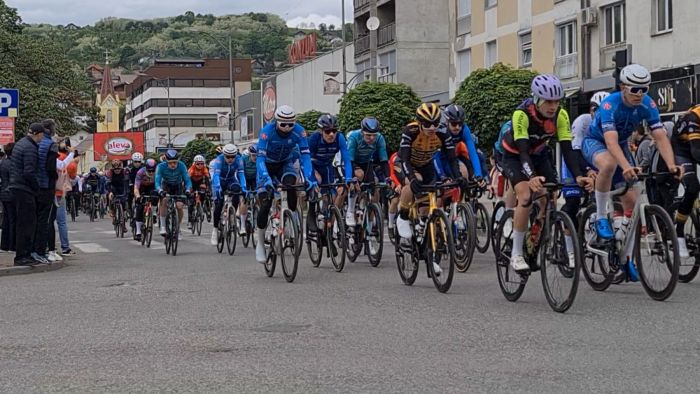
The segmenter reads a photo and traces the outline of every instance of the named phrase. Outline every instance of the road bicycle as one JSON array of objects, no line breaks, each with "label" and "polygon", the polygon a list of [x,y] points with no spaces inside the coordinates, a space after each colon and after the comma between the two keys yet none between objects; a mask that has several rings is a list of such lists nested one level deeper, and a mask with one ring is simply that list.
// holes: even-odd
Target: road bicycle
[{"label": "road bicycle", "polygon": [[383,235],[384,231],[382,210],[379,204],[372,202],[372,196],[375,196],[375,190],[387,188],[387,183],[368,182],[370,183],[360,183],[360,191],[357,197],[355,214],[356,226],[347,226],[346,231],[348,246],[348,259],[354,263],[362,252],[367,255],[371,266],[377,267],[381,261],[383,250]]},{"label": "road bicycle", "polygon": [[117,238],[124,238],[126,230],[127,213],[125,208],[126,204],[127,195],[114,195],[112,198],[113,214],[113,218],[112,222],[115,232]]},{"label": "road bicycle", "polygon": [[176,256],[178,248],[180,229],[179,217],[177,207],[177,202],[186,203],[188,197],[185,195],[174,195],[166,194],[165,198],[168,200],[166,210],[166,219],[165,223],[166,225],[164,238],[166,250],[166,254],[172,254],[172,256]]},{"label": "road bicycle", "polygon": [[476,182],[470,182],[466,192],[465,201],[471,209],[475,219],[475,226],[474,228],[475,234],[474,238],[475,242],[475,248],[481,253],[485,253],[488,251],[491,240],[491,217],[486,208],[479,200],[483,194],[484,188],[479,187]]},{"label": "road bicycle", "polygon": [[[158,197],[152,196],[141,196],[144,202],[144,216],[143,220],[141,244],[147,246],[145,247],[150,248],[152,240],[154,225],[156,221],[156,209],[153,208],[157,206]],[[152,204],[154,200],[157,204]]]},{"label": "road bicycle", "polygon": [[243,246],[247,248],[251,243],[254,249],[257,245],[257,240],[255,234],[256,228],[256,222],[258,213],[257,198],[257,193],[251,192],[246,197],[245,201],[248,208],[248,214],[245,221],[244,225],[246,230],[246,234],[241,237],[242,239]]},{"label": "road bicycle", "polygon": [[202,227],[205,219],[205,213],[204,209],[203,202],[206,198],[206,192],[199,190],[194,192],[194,203],[192,207],[193,212],[188,215],[192,217],[191,226],[191,230],[193,235],[195,234],[201,236]]},{"label": "road bicycle", "polygon": [[265,235],[265,246],[267,257],[264,267],[268,278],[274,275],[278,257],[282,266],[283,276],[287,282],[293,282],[297,274],[298,266],[299,253],[301,249],[300,228],[299,223],[294,217],[294,213],[290,208],[288,204],[288,192],[305,190],[305,185],[278,185],[273,190],[274,194],[271,208]]},{"label": "road bicycle", "polygon": [[224,243],[226,244],[228,254],[233,255],[236,247],[238,235],[238,221],[236,215],[236,209],[233,203],[233,197],[237,195],[242,195],[242,193],[238,193],[226,190],[223,194],[224,203],[219,221],[217,243],[217,250],[220,254],[223,251]]},{"label": "road bicycle", "polygon": [[[345,266],[346,250],[346,240],[345,223],[341,211],[334,203],[334,195],[329,191],[345,185],[345,183],[334,183],[318,185],[322,192],[320,196],[316,193],[311,193],[308,202],[309,206],[314,206],[316,214],[316,218],[310,217],[307,218],[306,234],[306,243],[309,257],[314,267],[319,267],[322,260],[324,247],[326,248],[326,257],[330,259],[336,272],[341,272]],[[312,230],[310,223],[314,220],[316,224],[316,230]]]}]

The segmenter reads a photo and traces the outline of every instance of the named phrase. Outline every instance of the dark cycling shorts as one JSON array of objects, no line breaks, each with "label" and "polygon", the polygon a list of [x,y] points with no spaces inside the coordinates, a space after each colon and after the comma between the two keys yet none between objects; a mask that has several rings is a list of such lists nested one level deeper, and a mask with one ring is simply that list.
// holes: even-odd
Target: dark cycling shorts
[{"label": "dark cycling shorts", "polygon": [[326,184],[335,183],[337,179],[337,172],[335,167],[331,165],[329,166],[319,166],[313,165],[313,170],[320,175],[320,180],[319,184]]},{"label": "dark cycling shorts", "polygon": [[165,183],[167,184],[163,184],[162,190],[166,192],[167,194],[172,195],[183,195],[184,193],[184,189],[182,185],[180,184],[169,184]]},{"label": "dark cycling shorts", "polygon": [[246,186],[249,191],[252,191],[256,189],[257,181],[257,180],[256,176],[249,177],[247,176],[245,177],[246,181]]},{"label": "dark cycling shorts", "polygon": [[[525,173],[519,156],[511,153],[504,153],[500,164],[503,169],[503,173],[513,186],[523,182],[529,181],[529,177]],[[558,183],[558,176],[552,160],[551,150],[547,150],[540,154],[531,156],[531,160],[535,168],[533,170],[536,176],[541,176],[545,178],[545,182],[550,183]]]},{"label": "dark cycling shorts", "polygon": [[389,174],[384,174],[380,166],[374,163],[354,163],[353,174],[357,169],[362,170],[364,174],[364,178],[359,180],[361,182],[368,183],[372,183],[378,181],[382,181],[386,179]]},{"label": "dark cycling shorts", "polygon": [[[416,173],[420,175],[422,184],[426,185],[434,183],[436,179],[436,171],[433,162],[431,162],[421,167],[413,167],[413,169]],[[403,168],[401,161],[397,158],[394,163],[394,173],[396,177],[403,185],[407,184],[409,177],[404,173]]]}]

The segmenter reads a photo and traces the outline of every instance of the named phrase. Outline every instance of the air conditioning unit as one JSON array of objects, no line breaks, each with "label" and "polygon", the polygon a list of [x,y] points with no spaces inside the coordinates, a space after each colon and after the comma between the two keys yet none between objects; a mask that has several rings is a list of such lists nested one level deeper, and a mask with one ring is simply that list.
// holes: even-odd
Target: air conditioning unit
[{"label": "air conditioning unit", "polygon": [[597,10],[593,7],[589,7],[581,10],[581,26],[593,26],[597,25],[597,16],[598,18]]}]

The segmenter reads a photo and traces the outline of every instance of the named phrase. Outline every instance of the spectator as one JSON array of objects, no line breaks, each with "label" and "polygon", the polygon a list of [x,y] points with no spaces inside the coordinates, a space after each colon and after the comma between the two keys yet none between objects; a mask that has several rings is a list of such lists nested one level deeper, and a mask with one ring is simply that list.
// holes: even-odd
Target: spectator
[{"label": "spectator", "polygon": [[10,182],[10,190],[13,194],[16,211],[16,218],[22,216],[22,220],[17,220],[16,227],[16,253],[14,261],[15,265],[35,265],[43,262],[32,257],[33,245],[33,238],[37,225],[37,196],[39,192],[38,174],[38,144],[44,137],[44,126],[40,123],[32,123],[26,136],[17,142],[13,149],[11,158],[12,164]]},{"label": "spectator", "polygon": [[10,183],[10,176],[12,169],[11,157],[14,145],[14,143],[5,144],[5,153],[7,157],[0,162],[0,200],[3,206],[3,211],[2,236],[0,240],[0,249],[4,251],[15,251],[15,240],[16,212],[12,194],[9,187]]},{"label": "spectator", "polygon": [[33,259],[47,263],[51,262],[48,258],[47,248],[50,228],[52,227],[50,220],[53,215],[55,199],[55,186],[58,175],[56,167],[56,161],[58,157],[58,146],[51,137],[55,134],[56,125],[53,120],[47,119],[42,124],[46,130],[43,138],[38,144],[38,165],[37,178],[40,190],[37,199],[37,223],[34,238],[34,244],[32,256]]},{"label": "spectator", "polygon": [[49,261],[63,261],[61,254],[56,252],[55,232],[54,221],[58,226],[62,252],[70,251],[68,235],[65,193],[72,190],[72,184],[71,179],[68,173],[69,166],[73,166],[73,170],[74,176],[77,171],[77,167],[73,161],[74,153],[63,143],[58,144],[59,154],[56,164],[58,177],[55,187],[55,205],[52,209],[52,214],[50,218],[49,234],[48,239],[48,248],[49,252],[48,257]]}]

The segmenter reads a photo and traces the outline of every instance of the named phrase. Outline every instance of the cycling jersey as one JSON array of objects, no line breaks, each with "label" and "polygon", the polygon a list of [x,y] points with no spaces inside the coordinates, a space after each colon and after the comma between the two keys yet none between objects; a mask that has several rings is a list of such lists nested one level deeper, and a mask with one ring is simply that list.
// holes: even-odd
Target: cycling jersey
[{"label": "cycling jersey", "polygon": [[[583,140],[589,128],[592,121],[592,116],[588,113],[584,113],[575,119],[572,126],[572,135],[573,133],[572,148],[580,155]],[[573,185],[566,187],[562,190],[564,197],[579,197],[583,196],[583,192],[576,184],[574,175],[567,166],[564,160],[561,160],[561,179],[563,183],[569,184]],[[579,163],[582,166],[581,173],[586,173],[586,162],[580,156]]]},{"label": "cycling jersey", "polygon": [[214,164],[214,172],[212,178],[212,185],[215,193],[220,194],[223,188],[224,189],[228,190],[230,185],[236,184],[240,184],[243,191],[246,191],[246,182],[244,170],[243,158],[239,155],[229,164],[226,160],[224,154],[220,154],[217,158]]},{"label": "cycling jersey", "polygon": [[399,156],[405,175],[411,180],[415,179],[415,168],[422,168],[428,166],[432,166],[433,157],[436,152],[441,150],[445,155],[451,167],[453,173],[459,174],[455,153],[455,147],[451,137],[447,131],[443,129],[439,129],[431,134],[424,133],[417,122],[411,122],[403,129],[399,151]]},{"label": "cycling jersey", "polygon": [[244,168],[244,172],[246,180],[255,180],[257,173],[257,171],[256,162],[253,162],[249,154],[245,154],[247,155],[243,155]]},{"label": "cycling jersey", "polygon": [[130,178],[129,174],[126,169],[122,169],[121,173],[116,173],[112,170],[108,171],[106,176],[108,181],[107,184],[107,190],[116,195],[124,195],[128,193],[129,182]]},{"label": "cycling jersey", "polygon": [[[304,175],[308,179],[312,179],[312,169],[310,157],[310,153],[305,130],[297,123],[290,133],[283,134],[278,131],[275,121],[262,128],[259,135],[258,150],[258,157],[256,161],[256,165],[258,170],[258,176],[263,183],[267,183],[271,181],[267,166],[268,163],[272,164],[293,163],[301,155],[301,163]],[[294,151],[298,146],[299,152],[298,156]]]},{"label": "cycling jersey", "polygon": [[571,132],[568,114],[564,108],[559,108],[555,116],[551,119],[544,118],[539,113],[533,100],[530,98],[521,103],[514,112],[511,120],[502,127],[496,146],[497,150],[502,153],[508,152],[514,154],[519,154],[519,150],[516,145],[516,141],[521,140],[529,140],[529,149],[528,154],[535,155],[542,153],[551,139],[556,136],[557,141],[571,141],[573,138]]},{"label": "cycling jersey", "polygon": [[210,174],[208,168],[204,165],[198,168],[196,164],[194,164],[188,169],[188,174],[193,183],[199,184],[206,179],[210,179]]},{"label": "cycling jersey", "polygon": [[584,138],[591,138],[601,142],[605,142],[604,135],[606,132],[615,131],[618,133],[618,140],[620,145],[624,145],[635,130],[645,120],[649,126],[650,130],[654,130],[663,128],[658,109],[653,99],[649,96],[645,95],[640,105],[636,106],[628,106],[623,103],[623,97],[621,92],[616,92],[607,97],[600,105],[590,126],[588,133]]},{"label": "cycling jersey", "polygon": [[[470,160],[472,167],[474,175],[478,177],[483,177],[483,173],[481,164],[480,160],[476,159],[478,155],[476,146],[473,139],[471,131],[468,126],[464,123],[461,133],[455,134],[450,133],[454,143],[456,147],[462,142],[468,153],[466,157],[467,159],[471,158],[475,158],[474,160]],[[457,156],[460,156],[459,151]]]},{"label": "cycling jersey", "polygon": [[178,187],[184,183],[185,185],[185,190],[192,190],[192,185],[191,180],[188,174],[186,165],[182,161],[178,161],[178,166],[174,169],[169,168],[168,164],[165,160],[164,162],[159,163],[156,169],[155,181],[156,189],[159,191],[163,190],[163,184],[168,185],[168,190],[173,190],[176,186]]},{"label": "cycling jersey", "polygon": [[100,189],[101,181],[100,176],[96,174],[88,174],[84,179],[84,184],[88,185],[92,188],[92,192],[97,193],[101,193]]},{"label": "cycling jersey", "polygon": [[133,164],[128,167],[127,168],[129,175],[129,185],[132,186],[135,184],[135,179],[138,172],[142,167],[143,169],[143,165],[140,165],[137,169]]},{"label": "cycling jersey", "polygon": [[382,134],[378,134],[372,144],[366,143],[363,136],[362,130],[356,130],[349,133],[347,138],[348,142],[348,147],[350,159],[354,165],[361,164],[365,164],[378,161],[381,162],[388,162],[388,156],[385,139]]},{"label": "cycling jersey", "polygon": [[312,163],[315,170],[321,172],[327,172],[328,169],[333,170],[333,161],[337,153],[340,152],[342,161],[344,165],[344,175],[346,180],[353,179],[352,165],[344,134],[338,133],[333,143],[328,143],[323,139],[322,130],[313,134],[309,139],[309,145]]},{"label": "cycling jersey", "polygon": [[700,163],[700,158],[694,158],[693,152],[693,145],[697,145],[700,140],[700,107],[691,110],[682,115],[675,124],[672,135],[671,140],[672,145],[675,155],[695,160]]},{"label": "cycling jersey", "polygon": [[134,187],[141,192],[144,190],[152,190],[154,186],[155,182],[155,171],[149,174],[145,167],[141,167],[136,174],[134,182]]}]

